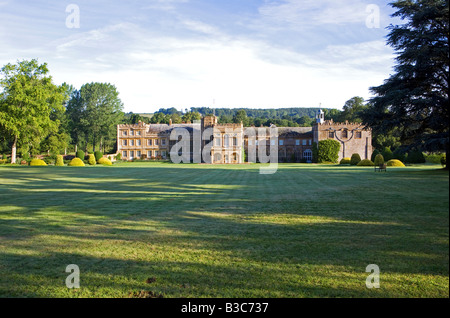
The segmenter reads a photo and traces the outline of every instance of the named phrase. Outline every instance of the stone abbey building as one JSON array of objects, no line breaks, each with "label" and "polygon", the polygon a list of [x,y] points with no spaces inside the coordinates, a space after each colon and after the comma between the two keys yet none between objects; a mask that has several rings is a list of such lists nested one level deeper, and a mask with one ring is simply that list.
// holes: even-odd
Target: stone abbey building
[{"label": "stone abbey building", "polygon": [[[217,117],[213,116],[204,117],[199,123],[167,124],[146,124],[141,122],[134,125],[119,125],[117,130],[118,150],[124,160],[143,159],[169,159],[171,151],[177,142],[181,140],[183,132],[189,138],[190,160],[194,158],[196,149],[200,152],[210,146],[207,150],[211,155],[211,164],[238,164],[246,161],[259,162],[258,148],[264,145],[268,152],[271,146],[277,146],[278,162],[311,162],[313,142],[317,143],[321,140],[330,139],[338,140],[341,145],[339,160],[357,153],[364,159],[370,159],[372,152],[372,135],[371,130],[357,123],[336,123],[324,120],[324,113],[319,111],[316,122],[313,127],[277,127],[265,128],[245,127],[241,124],[218,124]],[[276,131],[276,138],[269,139],[274,130]],[[171,134],[176,136],[175,140],[171,140]],[[248,154],[256,151],[255,157]],[[177,130],[182,132],[178,135]],[[198,140],[197,146],[195,140]]]}]

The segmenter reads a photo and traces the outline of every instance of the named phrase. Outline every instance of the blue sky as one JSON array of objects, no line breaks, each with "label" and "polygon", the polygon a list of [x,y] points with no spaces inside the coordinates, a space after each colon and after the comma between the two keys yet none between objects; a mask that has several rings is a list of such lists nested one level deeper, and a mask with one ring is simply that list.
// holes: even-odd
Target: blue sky
[{"label": "blue sky", "polygon": [[[394,63],[392,50],[386,45],[387,25],[400,23],[389,16],[394,12],[387,1],[369,0],[208,0],[50,1],[0,0],[0,66],[23,59],[37,58],[41,62],[47,62],[56,84],[66,82],[78,88],[85,83],[96,81],[113,83],[117,87],[127,112],[152,112],[162,107],[175,107],[179,109],[202,106],[263,108],[294,107],[317,107],[342,108],[346,100],[355,96],[370,97],[369,87],[381,84],[391,74]],[[69,4],[75,4],[80,10],[80,28],[68,28],[66,21],[71,13],[65,11]],[[374,6],[380,10],[379,27],[369,28],[367,22],[374,12]]]}]

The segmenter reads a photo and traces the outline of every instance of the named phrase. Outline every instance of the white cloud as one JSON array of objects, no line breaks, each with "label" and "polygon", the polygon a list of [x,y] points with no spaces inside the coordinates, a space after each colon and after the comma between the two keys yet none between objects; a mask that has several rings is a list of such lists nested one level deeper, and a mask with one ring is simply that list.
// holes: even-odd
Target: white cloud
[{"label": "white cloud", "polygon": [[309,27],[317,25],[325,25],[330,24],[337,25],[351,23],[364,23],[367,17],[366,8],[368,5],[360,0],[304,0],[300,1],[296,0],[286,0],[282,2],[270,2],[260,7],[259,11],[262,16],[272,22],[279,24],[288,24],[297,27]]},{"label": "white cloud", "polygon": [[[170,24],[170,28],[162,30],[138,21],[127,22],[120,20],[116,23],[83,32],[84,28],[74,32],[68,32],[69,36],[55,38],[50,41],[41,41],[41,45],[19,50],[17,45],[5,45],[0,55],[0,65],[13,61],[18,58],[32,58],[39,57],[41,62],[48,62],[51,73],[57,83],[67,82],[77,87],[92,81],[109,82],[117,86],[127,111],[142,112],[151,112],[163,107],[210,106],[215,98],[217,107],[305,107],[318,106],[320,102],[325,107],[340,107],[350,98],[356,95],[368,97],[368,87],[380,84],[389,72],[390,51],[384,45],[383,41],[363,41],[346,45],[324,45],[318,50],[300,50],[274,44],[269,37],[251,37],[243,32],[239,35],[191,16],[171,13],[158,23]],[[282,13],[287,7],[279,8],[272,4],[266,4],[262,19],[282,17]],[[154,1],[151,3],[175,5],[185,0],[173,1]],[[311,10],[319,7],[312,1],[304,1],[305,6]],[[296,15],[301,13],[299,8],[291,7],[292,21]],[[293,1],[287,1],[286,5],[297,6]],[[327,10],[323,10],[322,15],[327,16]],[[349,21],[356,18],[345,17]],[[13,60],[4,61],[12,56]]]}]

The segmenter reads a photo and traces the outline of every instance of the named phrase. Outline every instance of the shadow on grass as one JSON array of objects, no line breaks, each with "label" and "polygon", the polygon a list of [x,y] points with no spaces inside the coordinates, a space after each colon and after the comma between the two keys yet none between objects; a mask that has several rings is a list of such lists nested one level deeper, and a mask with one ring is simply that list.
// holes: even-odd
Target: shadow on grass
[{"label": "shadow on grass", "polygon": [[[445,190],[445,180],[448,192],[448,173],[414,174],[399,172],[387,176],[360,169],[340,169],[317,167],[296,170],[284,165],[277,174],[269,177],[260,175],[257,167],[185,167],[169,165],[154,168],[126,167],[115,169],[96,167],[85,169],[61,168],[5,169],[0,171],[2,181],[0,199],[0,266],[10,281],[0,288],[0,295],[34,296],[69,295],[60,281],[67,276],[60,267],[74,263],[84,269],[86,290],[84,296],[125,296],[132,290],[149,288],[143,282],[149,274],[160,278],[154,290],[179,297],[206,297],[238,295],[242,297],[350,297],[375,295],[364,288],[366,265],[377,263],[393,282],[394,287],[379,291],[376,295],[391,297],[414,294],[412,290],[402,288],[396,277],[424,275],[448,277],[448,194]],[[440,297],[448,291],[448,285],[423,292]],[[381,196],[374,198],[372,188],[385,189]],[[114,247],[131,253],[132,257],[115,251]],[[438,182],[442,191],[429,191]],[[437,199],[434,203],[429,201],[428,194]],[[103,251],[102,257],[91,255]],[[78,253],[67,252],[78,247]]]}]

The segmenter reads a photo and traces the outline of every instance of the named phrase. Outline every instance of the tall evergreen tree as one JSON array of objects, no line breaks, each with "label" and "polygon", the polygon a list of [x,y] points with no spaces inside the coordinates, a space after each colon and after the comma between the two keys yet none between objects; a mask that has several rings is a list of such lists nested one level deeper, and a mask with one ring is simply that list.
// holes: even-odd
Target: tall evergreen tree
[{"label": "tall evergreen tree", "polygon": [[449,0],[399,0],[390,5],[399,10],[392,15],[405,20],[405,24],[389,27],[388,44],[394,48],[397,53],[395,73],[381,85],[370,89],[377,95],[371,101],[371,105],[363,116],[364,122],[373,128],[376,133],[389,131],[396,127],[401,131],[401,138],[402,142],[412,148],[422,149],[431,151],[444,150],[448,153],[449,143],[448,83],[449,73]]}]

